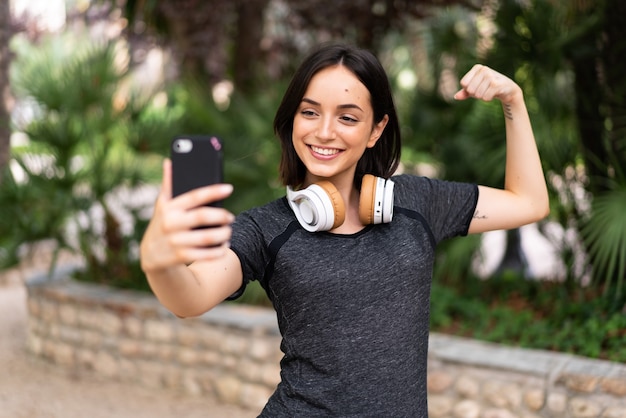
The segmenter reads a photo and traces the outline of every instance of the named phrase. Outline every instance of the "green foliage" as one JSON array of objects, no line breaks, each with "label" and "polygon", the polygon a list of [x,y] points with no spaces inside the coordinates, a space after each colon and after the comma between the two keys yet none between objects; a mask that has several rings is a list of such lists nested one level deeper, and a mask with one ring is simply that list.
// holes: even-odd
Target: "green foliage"
[{"label": "green foliage", "polygon": [[[66,250],[83,255],[86,268],[77,274],[79,279],[144,290],[148,288],[137,259],[138,244],[147,225],[146,211],[153,201],[135,204],[134,194],[146,183],[157,183],[161,181],[160,159],[168,154],[170,139],[178,134],[215,133],[225,141],[225,180],[235,185],[235,193],[224,205],[235,214],[284,194],[276,179],[280,145],[273,137],[273,113],[280,99],[280,87],[253,98],[233,97],[226,108],[216,104],[201,83],[181,82],[162,92],[129,89],[130,74],[119,58],[125,56],[114,44],[78,45],[67,39],[55,39],[35,49],[28,45],[19,45],[13,83],[20,99],[27,100],[35,110],[33,118],[22,122],[18,128],[28,137],[28,144],[13,150],[13,157],[23,173],[24,180],[8,172],[0,190],[0,232],[2,248],[0,260],[5,267],[18,262],[23,246],[43,240],[53,240],[56,251]],[[244,299],[252,303],[266,303],[262,290],[253,284]]]},{"label": "green foliage", "polygon": [[274,85],[270,90],[251,97],[242,97],[235,94],[225,108],[216,104],[210,95],[206,94],[197,82],[187,81],[173,87],[170,94],[172,106],[184,109],[179,125],[180,133],[207,133],[214,134],[222,138],[224,145],[224,159],[225,181],[236,186],[233,195],[226,200],[225,206],[235,214],[284,195],[284,191],[278,181],[278,164],[280,156],[280,145],[273,132],[273,117],[280,100],[282,91],[279,85]]},{"label": "green foliage", "polygon": [[613,290],[616,294],[610,296],[618,297],[626,293],[624,289],[624,283],[626,279],[626,210],[626,184],[621,187],[594,197],[592,207],[591,218],[585,223],[581,231],[587,245],[589,253],[593,261],[594,277],[600,287],[604,287],[604,294],[609,296],[609,291]]},{"label": "green foliage", "polygon": [[580,289],[572,294],[559,283],[526,281],[522,277],[482,280],[470,277],[460,286],[443,285],[437,281],[433,282],[431,312],[431,327],[433,331],[448,333],[489,341],[529,348],[559,351],[595,358],[601,358],[621,362],[626,361],[626,319],[623,310],[626,299],[610,300],[601,297],[594,288]]},{"label": "green foliage", "polygon": [[[164,124],[174,117],[153,102],[151,91],[140,91],[124,94],[127,90],[128,70],[119,60],[123,55],[114,44],[83,44],[62,37],[35,46],[18,45],[18,54],[13,73],[13,84],[18,97],[30,104],[34,116],[18,121],[18,127],[28,139],[27,145],[14,149],[12,157],[21,169],[18,177],[8,171],[0,191],[1,210],[0,231],[6,250],[0,254],[2,266],[10,265],[18,260],[20,247],[43,240],[53,240],[56,252],[66,250],[83,255],[86,274],[94,281],[129,287],[142,286],[143,280],[138,266],[137,243],[145,227],[145,220],[139,215],[146,207],[133,203],[132,195],[144,177],[148,159],[142,157],[142,153],[149,151],[147,146],[162,143],[169,139],[169,127]],[[118,197],[124,192],[131,194],[124,199]]]}]

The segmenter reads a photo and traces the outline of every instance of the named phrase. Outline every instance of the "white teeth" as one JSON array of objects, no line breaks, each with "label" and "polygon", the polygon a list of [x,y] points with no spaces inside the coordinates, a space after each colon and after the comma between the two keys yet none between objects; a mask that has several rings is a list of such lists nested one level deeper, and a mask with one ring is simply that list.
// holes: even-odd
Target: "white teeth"
[{"label": "white teeth", "polygon": [[316,153],[327,156],[332,155],[339,153],[339,150],[335,149],[320,148],[315,146],[311,146],[312,150]]}]

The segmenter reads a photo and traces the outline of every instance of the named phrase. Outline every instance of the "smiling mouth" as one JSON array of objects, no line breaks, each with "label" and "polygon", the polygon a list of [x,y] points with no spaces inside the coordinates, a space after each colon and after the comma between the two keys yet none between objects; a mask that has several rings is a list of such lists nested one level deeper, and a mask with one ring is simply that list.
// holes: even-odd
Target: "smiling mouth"
[{"label": "smiling mouth", "polygon": [[337,149],[326,148],[322,148],[311,145],[310,144],[310,149],[311,147],[312,151],[318,154],[326,156],[330,156],[338,154],[341,151]]}]

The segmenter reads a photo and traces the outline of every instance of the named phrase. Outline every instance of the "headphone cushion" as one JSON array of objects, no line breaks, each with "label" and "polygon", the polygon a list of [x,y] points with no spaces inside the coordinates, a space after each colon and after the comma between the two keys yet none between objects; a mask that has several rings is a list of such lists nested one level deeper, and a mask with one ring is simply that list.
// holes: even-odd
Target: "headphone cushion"
[{"label": "headphone cushion", "polygon": [[334,219],[333,224],[331,229],[337,228],[343,224],[345,219],[345,205],[343,200],[340,194],[334,185],[329,181],[322,181],[315,183],[315,184],[322,188],[326,194],[327,194],[333,209]]},{"label": "headphone cushion", "polygon": [[359,216],[360,220],[364,225],[368,225],[374,223],[374,215],[376,195],[376,189],[377,181],[376,177],[370,174],[363,175],[360,195],[359,208]]}]

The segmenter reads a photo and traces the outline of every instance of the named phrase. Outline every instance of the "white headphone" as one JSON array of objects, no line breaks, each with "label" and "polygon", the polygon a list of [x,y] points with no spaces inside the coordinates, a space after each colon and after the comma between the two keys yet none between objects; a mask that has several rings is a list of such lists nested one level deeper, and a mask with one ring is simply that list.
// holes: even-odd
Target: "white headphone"
[{"label": "white headphone", "polygon": [[[295,191],[287,186],[287,197],[289,204],[302,227],[308,231],[312,232],[332,230],[343,224],[345,217],[345,205],[339,193],[332,183],[328,181],[323,181],[311,185],[305,189]],[[393,215],[393,194],[394,182],[380,177],[376,177],[367,173],[363,178],[361,189],[359,205],[359,218],[363,224],[378,224],[391,222]]]}]

